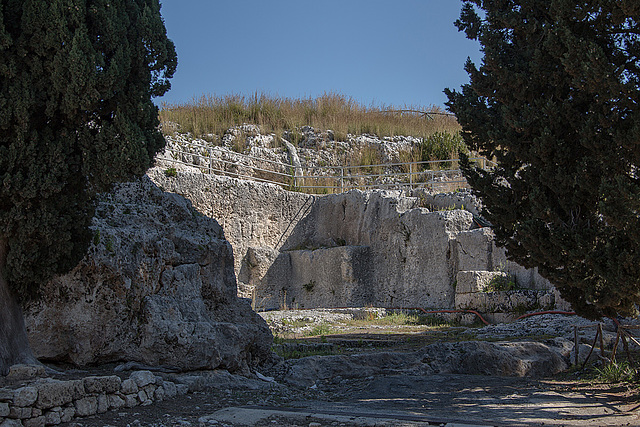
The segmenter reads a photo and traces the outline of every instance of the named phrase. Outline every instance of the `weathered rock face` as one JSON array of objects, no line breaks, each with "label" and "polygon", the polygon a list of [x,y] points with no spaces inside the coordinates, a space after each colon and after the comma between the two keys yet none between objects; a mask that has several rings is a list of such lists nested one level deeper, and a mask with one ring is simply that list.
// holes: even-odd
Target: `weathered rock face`
[{"label": "weathered rock face", "polygon": [[[353,306],[400,307],[450,307],[453,303],[454,261],[450,246],[457,232],[471,227],[472,214],[459,210],[431,212],[417,207],[417,199],[402,197],[398,191],[375,191],[365,192],[354,190],[347,193],[325,196],[316,200],[308,216],[301,221],[281,249],[282,253],[280,263],[290,267],[290,274],[283,274],[277,262],[273,268],[280,280],[275,280],[270,270],[265,277],[264,286],[260,288],[259,298],[276,297],[272,304],[285,299],[290,307],[298,304],[302,307],[318,306],[313,294],[317,294],[325,307]],[[282,277],[288,277],[288,282],[282,282]],[[335,298],[327,299],[326,294],[330,294]],[[344,291],[345,286],[351,291]]]},{"label": "weathered rock face", "polygon": [[[375,155],[379,163],[396,163],[404,161],[407,153],[421,144],[423,139],[409,136],[399,136],[380,138],[374,135],[357,135],[347,134],[342,141],[335,140],[333,131],[321,131],[306,125],[293,132],[287,131],[279,138],[274,134],[262,134],[258,126],[249,124],[230,127],[222,138],[212,134],[205,139],[195,139],[189,134],[177,133],[166,137],[168,151],[167,155],[185,163],[203,167],[209,167],[232,174],[240,174],[280,182],[286,181],[288,175],[295,175],[294,167],[308,176],[331,173],[326,170],[322,171],[315,169],[321,166],[341,166],[345,164],[345,159],[356,159],[364,149]],[[285,176],[280,176],[253,169],[253,166],[262,169],[276,170]],[[398,165],[383,168],[388,173],[401,171]],[[236,152],[252,156],[252,158],[238,157]],[[392,177],[381,177],[386,182],[393,182]],[[288,141],[297,141],[297,147],[289,145]],[[278,162],[277,166],[273,163],[266,164],[262,159],[271,162]]]},{"label": "weathered rock face", "polygon": [[26,309],[25,316],[31,345],[37,358],[70,362],[81,365],[112,361],[137,361],[152,365],[170,365],[185,370],[223,368],[240,372],[269,355],[272,337],[265,322],[251,310],[249,302],[237,297],[232,250],[218,222],[200,214],[183,197],[161,191],[145,176],[141,181],[122,185],[100,202],[92,227],[94,234],[93,242],[85,259],[69,274],[54,279],[43,287],[44,299]]},{"label": "weathered rock face", "polygon": [[[187,166],[178,166],[177,176],[169,177],[163,172],[174,163],[162,163],[148,172],[149,176],[161,187],[188,197],[200,212],[218,219],[224,226],[226,237],[233,245],[240,295],[253,298],[256,308],[273,308],[352,307],[356,306],[454,308],[457,274],[462,271],[499,271],[514,276],[522,289],[545,290],[553,287],[533,270],[527,270],[507,260],[504,251],[495,246],[490,228],[478,228],[474,216],[478,203],[469,193],[431,194],[422,189],[411,192],[374,190],[365,192],[354,190],[347,193],[317,196],[286,191],[277,186],[206,174]],[[559,299],[555,297],[538,305],[548,306]],[[471,303],[458,308],[474,308]],[[490,300],[483,307],[496,305]]]},{"label": "weathered rock face", "polygon": [[256,306],[263,308],[294,307],[331,307],[371,305],[385,307],[402,306],[453,307],[456,257],[452,243],[456,234],[472,226],[472,214],[461,210],[447,210],[432,212],[418,207],[420,200],[415,197],[404,197],[400,191],[359,191],[319,197],[286,191],[276,186],[205,174],[191,168],[181,167],[175,177],[167,177],[162,166],[150,170],[148,174],[160,187],[183,195],[191,200],[200,212],[218,219],[223,225],[226,237],[232,244],[236,258],[235,268],[240,282],[255,290]]},{"label": "weathered rock face", "polygon": [[268,270],[256,290],[257,306],[270,308],[281,307],[299,308],[320,307],[339,307],[348,306],[361,307],[374,305],[377,300],[371,285],[373,277],[370,270],[372,254],[369,246],[339,246],[312,250],[294,250],[280,253]]},{"label": "weathered rock face", "polygon": [[[247,297],[251,297],[251,291],[246,289],[246,285],[254,285],[257,279],[255,270],[252,278],[250,268],[251,262],[249,258],[257,253],[259,260],[270,257],[269,252],[279,249],[300,220],[306,216],[315,197],[305,194],[286,191],[279,186],[240,180],[221,176],[204,174],[193,168],[178,166],[177,176],[169,177],[165,175],[166,166],[149,169],[148,175],[156,184],[167,191],[182,195],[190,200],[200,213],[217,220],[222,225],[226,239],[233,247],[236,272],[239,284],[239,295]],[[169,163],[171,167],[177,166]]]}]

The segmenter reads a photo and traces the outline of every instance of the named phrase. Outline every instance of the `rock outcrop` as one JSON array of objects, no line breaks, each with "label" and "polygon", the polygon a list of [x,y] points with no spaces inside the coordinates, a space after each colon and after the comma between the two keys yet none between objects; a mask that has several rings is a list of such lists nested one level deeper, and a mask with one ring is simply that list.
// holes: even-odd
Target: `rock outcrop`
[{"label": "rock outcrop", "polygon": [[[532,270],[528,270],[508,261],[503,250],[495,246],[491,228],[478,228],[478,203],[470,193],[435,194],[423,189],[410,191],[390,190],[350,191],[346,193],[317,196],[287,191],[278,186],[203,173],[187,165],[179,165],[175,177],[165,174],[166,168],[176,164],[159,162],[159,166],[149,171],[149,177],[161,187],[189,198],[201,213],[217,218],[223,225],[226,237],[233,245],[240,295],[253,298],[256,309],[366,306],[480,309],[484,312],[497,309],[496,321],[509,320],[501,313],[513,306],[524,311],[538,307],[553,307],[559,300],[558,295],[547,291],[553,286]],[[519,287],[527,289],[529,295],[524,298],[508,296],[508,305],[505,295],[485,292],[478,296],[463,295],[456,300],[458,273],[471,271],[500,272],[513,276]],[[483,307],[474,307],[474,301],[481,301]]]},{"label": "rock outcrop", "polygon": [[453,261],[451,243],[458,232],[471,228],[472,214],[461,210],[431,212],[419,206],[416,198],[402,197],[401,192],[380,190],[365,192],[353,190],[347,193],[325,196],[316,200],[308,216],[299,222],[295,230],[282,247],[280,256],[266,275],[258,297],[276,296],[269,307],[286,297],[289,306],[314,307],[319,297],[325,307],[356,306],[397,307],[450,307],[453,303]]},{"label": "rock outcrop", "polygon": [[25,316],[28,333],[34,353],[42,360],[70,362],[80,366],[113,361],[136,361],[151,365],[167,365],[183,370],[224,368],[233,371],[246,372],[249,366],[269,357],[272,336],[265,322],[251,310],[249,302],[237,297],[232,248],[224,238],[223,231],[218,223],[195,210],[189,201],[178,195],[161,191],[147,176],[140,181],[121,185],[113,192],[104,196],[98,206],[92,227],[94,238],[87,255],[73,271],[44,285],[42,291],[45,298],[27,308]]},{"label": "rock outcrop", "polygon": [[[422,138],[408,136],[380,137],[369,134],[357,135],[347,134],[338,141],[331,130],[321,131],[309,126],[304,126],[294,131],[285,131],[281,138],[273,134],[262,134],[258,125],[244,124],[228,129],[222,138],[212,134],[208,135],[203,139],[195,138],[190,134],[176,133],[166,137],[167,142],[166,151],[157,157],[197,167],[204,171],[240,178],[248,178],[280,183],[286,186],[308,186],[342,188],[357,188],[364,185],[397,186],[411,180],[415,183],[429,181],[438,187],[459,188],[455,183],[451,186],[445,182],[463,180],[459,170],[420,169],[403,164],[413,157],[423,142]],[[367,167],[376,164],[374,176],[366,177]],[[448,169],[452,163],[444,161],[440,166]],[[409,169],[413,172],[410,179],[406,174]],[[305,179],[297,179],[304,174]]]},{"label": "rock outcrop", "polygon": [[538,377],[548,376],[566,370],[570,346],[563,345],[566,341],[560,338],[545,343],[527,341],[497,343],[472,341],[453,343],[435,343],[411,353],[390,352],[386,353],[365,353],[347,356],[314,356],[288,361],[288,369],[283,378],[286,383],[298,386],[309,387],[319,381],[325,381],[335,377],[348,378],[360,378],[383,375],[413,375],[420,376],[447,373],[495,376]]},{"label": "rock outcrop", "polygon": [[[277,255],[278,250],[294,230],[298,222],[307,215],[315,196],[287,191],[276,185],[259,183],[216,175],[204,174],[192,167],[160,162],[160,166],[150,169],[147,174],[159,187],[167,191],[179,194],[190,200],[195,208],[202,214],[217,220],[223,228],[226,240],[231,244],[234,254],[234,265],[239,285],[239,294],[244,297],[251,297],[251,289],[260,281],[254,267],[269,265]],[[177,176],[168,176],[164,173],[167,167],[177,167]]]}]

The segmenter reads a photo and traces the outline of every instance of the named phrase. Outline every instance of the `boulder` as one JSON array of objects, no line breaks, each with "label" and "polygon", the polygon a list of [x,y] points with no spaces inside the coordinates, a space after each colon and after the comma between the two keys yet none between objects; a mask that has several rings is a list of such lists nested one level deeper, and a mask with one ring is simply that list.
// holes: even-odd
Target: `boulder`
[{"label": "boulder", "polygon": [[272,337],[265,322],[251,310],[249,302],[237,297],[232,249],[218,223],[196,211],[189,201],[178,195],[162,191],[146,176],[139,181],[123,184],[101,198],[92,224],[93,240],[86,256],[76,268],[66,275],[57,277],[43,286],[42,291],[46,297],[26,308],[25,318],[30,341],[37,357],[53,361],[70,362],[80,366],[113,361],[135,361],[150,365],[168,365],[184,370],[224,368],[234,371],[243,370],[269,356]]},{"label": "boulder", "polygon": [[563,348],[557,347],[555,341],[548,344],[530,341],[497,343],[478,341],[469,341],[456,343],[436,343],[421,349],[421,369],[425,374],[438,373],[470,374],[494,376],[541,377],[553,375],[568,369],[568,364],[562,354]]}]

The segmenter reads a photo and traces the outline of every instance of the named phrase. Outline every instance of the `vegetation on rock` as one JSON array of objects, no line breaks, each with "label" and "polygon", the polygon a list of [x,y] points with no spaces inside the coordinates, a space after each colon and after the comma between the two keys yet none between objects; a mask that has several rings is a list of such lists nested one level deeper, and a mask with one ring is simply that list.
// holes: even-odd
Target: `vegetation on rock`
[{"label": "vegetation on rock", "polygon": [[[36,296],[40,285],[56,274],[68,271],[82,258],[92,237],[88,228],[93,215],[95,193],[109,188],[113,182],[142,175],[152,163],[155,155],[165,144],[159,129],[158,110],[150,100],[167,92],[177,64],[174,44],[167,38],[158,0],[112,0],[108,2],[81,0],[0,1],[0,183],[0,254],[0,287],[15,297],[25,300]],[[25,328],[6,316],[15,304],[13,297],[0,299],[0,374],[10,365],[24,360],[19,349],[6,342]]]},{"label": "vegetation on rock", "polygon": [[466,0],[456,25],[471,39],[479,40],[485,55],[479,68],[469,60],[465,66],[472,80],[459,91],[446,90],[449,100],[447,104],[462,126],[464,140],[469,148],[498,161],[498,167],[490,171],[479,170],[466,163],[464,167],[465,175],[476,195],[482,198],[487,219],[495,226],[497,242],[507,248],[510,258],[526,267],[538,267],[540,273],[556,285],[565,299],[582,315],[592,318],[617,315],[636,315],[640,299],[640,140],[640,3],[629,1],[506,0],[502,1]]},{"label": "vegetation on rock", "polygon": [[367,107],[343,95],[332,93],[325,94],[314,99],[290,99],[256,93],[252,98],[239,95],[217,96],[203,96],[188,103],[178,104],[165,104],[160,112],[164,133],[171,134],[176,130],[173,126],[178,125],[180,132],[188,132],[197,137],[217,137],[221,139],[229,128],[246,123],[258,125],[263,133],[275,133],[279,138],[285,134],[295,145],[303,136],[298,129],[304,126],[332,130],[335,141],[344,141],[348,132],[355,135],[372,134],[381,137],[406,136],[427,137],[437,132],[444,132],[454,135],[460,130],[455,118],[436,106],[424,107],[409,106],[400,108],[392,107]]}]

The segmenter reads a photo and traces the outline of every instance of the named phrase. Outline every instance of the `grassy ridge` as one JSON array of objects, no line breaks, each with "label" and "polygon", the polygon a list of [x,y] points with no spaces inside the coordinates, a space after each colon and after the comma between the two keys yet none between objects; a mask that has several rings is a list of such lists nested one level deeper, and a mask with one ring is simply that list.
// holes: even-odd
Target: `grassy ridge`
[{"label": "grassy ridge", "polygon": [[[347,134],[372,134],[382,137],[391,137],[401,135],[427,138],[435,133],[456,134],[461,129],[454,117],[445,113],[442,109],[436,106],[424,107],[409,106],[399,107],[366,107],[347,97],[340,94],[328,93],[314,99],[292,99],[255,93],[252,97],[238,95],[216,96],[211,95],[203,96],[188,103],[178,104],[163,104],[160,113],[160,121],[166,124],[172,122],[178,124],[180,132],[188,132],[197,137],[212,135],[222,136],[232,126],[248,123],[260,126],[263,133],[273,133],[280,137],[284,131],[294,131],[306,125],[322,130],[332,129],[336,140],[345,140]],[[167,125],[163,126],[165,134],[175,132],[176,128]],[[432,113],[428,116],[418,113],[422,111]]]}]

